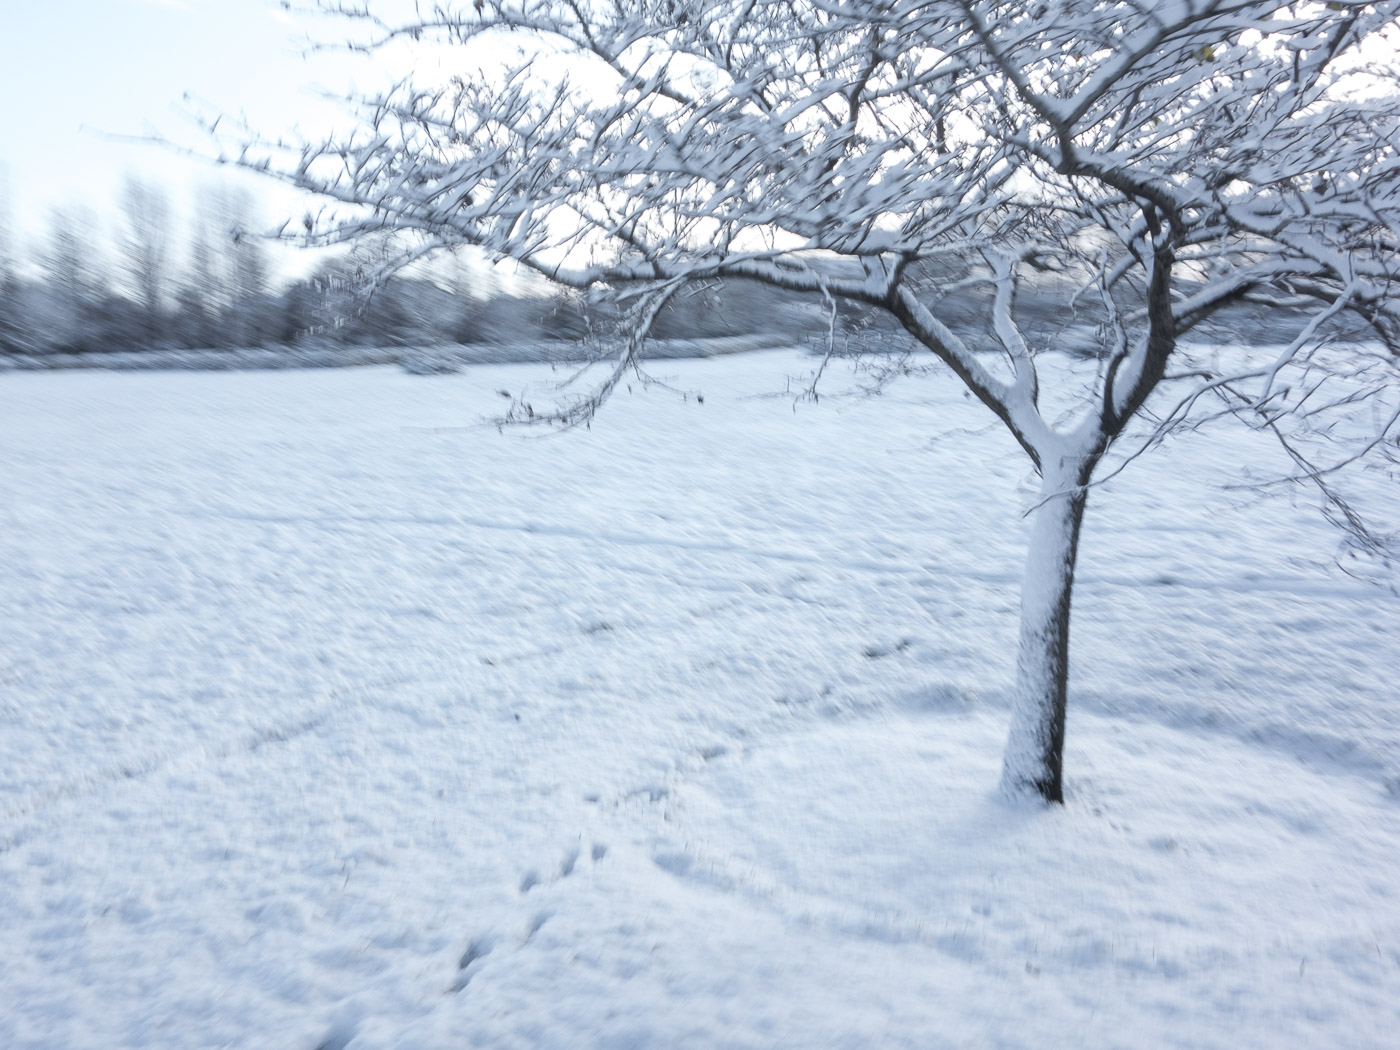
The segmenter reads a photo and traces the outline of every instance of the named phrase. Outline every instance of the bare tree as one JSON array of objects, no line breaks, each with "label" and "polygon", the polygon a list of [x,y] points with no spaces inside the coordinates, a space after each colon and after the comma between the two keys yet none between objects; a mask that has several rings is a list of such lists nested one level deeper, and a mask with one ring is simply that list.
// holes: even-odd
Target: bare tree
[{"label": "bare tree", "polygon": [[146,339],[158,340],[165,335],[165,316],[171,278],[169,270],[169,251],[171,236],[171,210],[168,194],[158,185],[128,175],[123,188],[121,202],[124,222],[120,238],[120,248],[124,262],[124,268],[136,300],[142,310]]},{"label": "bare tree", "polygon": [[[1011,433],[1042,478],[1027,560],[1013,714],[1001,780],[1007,793],[1061,800],[1070,607],[1080,525],[1095,469],[1148,403],[1167,422],[1213,398],[1255,426],[1347,413],[1392,376],[1398,312],[1391,294],[1400,275],[1400,104],[1395,97],[1397,0],[1282,3],[1271,0],[477,0],[431,4],[402,26],[364,6],[323,5],[350,19],[357,48],[424,40],[457,43],[468,50],[449,83],[403,84],[384,95],[354,100],[359,126],[330,141],[288,147],[244,135],[235,158],[336,202],[305,239],[324,244],[395,228],[416,238],[404,255],[471,244],[574,286],[609,285],[634,304],[639,329],[601,388],[548,417],[567,424],[588,418],[640,355],[648,326],[669,296],[689,281],[737,276],[880,309],[947,366]],[[1052,337],[1029,338],[1018,296],[1045,287],[1065,289],[1056,307],[1064,324],[1091,323],[1102,361],[1094,386],[1068,421],[1041,412],[1040,383]],[[1192,360],[1181,337],[1242,304],[1294,322],[1282,349],[1222,348],[1209,370]],[[960,291],[984,288],[981,332],[960,337],[947,322]],[[1350,348],[1332,338],[1343,315],[1360,319],[1374,342]],[[493,66],[500,54],[521,56],[512,67]],[[1371,439],[1394,434],[1393,415]]]},{"label": "bare tree", "polygon": [[4,165],[0,163],[0,292],[10,288],[16,279],[16,265],[12,227],[12,210],[8,172]]},{"label": "bare tree", "polygon": [[100,342],[101,320],[101,303],[106,295],[106,277],[96,233],[96,220],[92,212],[80,205],[54,209],[51,213],[48,244],[43,259],[48,278],[46,292],[49,302],[43,311],[45,330],[41,333],[40,344],[47,348],[66,351],[92,349]]},{"label": "bare tree", "polygon": [[187,263],[182,280],[176,292],[178,333],[181,341],[190,346],[199,347],[213,347],[219,340],[218,315],[222,293],[217,284],[214,274],[213,232],[209,228],[204,215],[196,209],[189,236]]},{"label": "bare tree", "polygon": [[268,334],[267,319],[261,310],[268,292],[269,278],[265,243],[255,228],[256,218],[252,194],[245,190],[231,192],[226,196],[228,240],[225,244],[229,277],[233,300],[233,329],[236,343],[245,346],[258,346]]},{"label": "bare tree", "polygon": [[265,245],[254,229],[256,221],[253,197],[247,189],[216,183],[200,187],[195,196],[189,247],[188,277],[177,295],[186,339],[200,346],[253,346],[272,334],[274,325],[265,308],[269,280]]},{"label": "bare tree", "polygon": [[10,190],[7,169],[0,164],[0,351],[16,349],[20,344],[19,292],[17,268],[12,221]]}]

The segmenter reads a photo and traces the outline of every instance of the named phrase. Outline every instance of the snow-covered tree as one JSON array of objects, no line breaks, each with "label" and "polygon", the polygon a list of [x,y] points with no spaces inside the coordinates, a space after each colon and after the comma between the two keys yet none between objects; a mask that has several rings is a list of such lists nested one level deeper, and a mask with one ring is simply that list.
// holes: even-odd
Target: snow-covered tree
[{"label": "snow-covered tree", "polygon": [[[693,280],[740,277],[880,309],[951,369],[1011,433],[1042,478],[1024,582],[1014,707],[1002,778],[1006,791],[1060,801],[1071,595],[1080,525],[1095,469],[1147,404],[1166,422],[1209,397],[1262,426],[1291,413],[1345,412],[1389,372],[1400,310],[1390,296],[1400,273],[1400,116],[1394,59],[1400,0],[1280,3],[1276,0],[445,0],[397,15],[381,6],[323,5],[348,19],[357,48],[460,45],[454,75],[355,100],[357,127],[326,142],[287,145],[242,138],[236,158],[337,202],[306,235],[315,244],[396,229],[416,236],[414,252],[472,244],[573,286],[604,285],[632,298],[641,327],[595,395],[563,406],[550,418],[569,424],[591,415],[642,351],[645,329],[672,293]],[[1094,331],[1102,367],[1070,419],[1041,411],[1040,384],[1055,327],[1031,332],[1017,294],[1060,289],[1059,321]],[[1279,348],[1242,347],[1202,369],[1182,348],[1183,336],[1242,306],[1293,324]],[[967,301],[983,304],[980,334],[957,334],[947,320]],[[1348,315],[1366,326],[1370,343],[1330,346]]]}]

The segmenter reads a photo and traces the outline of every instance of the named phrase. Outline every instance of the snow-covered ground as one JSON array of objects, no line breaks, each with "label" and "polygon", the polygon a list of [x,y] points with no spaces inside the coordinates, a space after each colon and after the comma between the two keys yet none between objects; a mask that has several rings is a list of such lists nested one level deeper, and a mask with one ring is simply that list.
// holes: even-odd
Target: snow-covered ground
[{"label": "snow-covered ground", "polygon": [[[90,1048],[853,1047],[1395,1047],[1400,1007],[1400,599],[1331,568],[1337,539],[1306,496],[1265,501],[1225,485],[1287,467],[1267,438],[1224,428],[1178,438],[1091,497],[1077,595],[1066,807],[1012,807],[995,797],[1027,509],[1036,488],[1022,456],[947,377],[904,381],[877,399],[764,397],[812,362],[782,351],[654,366],[675,388],[623,391],[591,429],[553,436],[472,425],[525,389],[543,403],[548,365],[474,366],[455,376],[413,377],[393,368],[255,373],[12,373],[0,383],[0,1048]],[[1397,498],[1377,478],[1371,508],[1394,514]]]}]

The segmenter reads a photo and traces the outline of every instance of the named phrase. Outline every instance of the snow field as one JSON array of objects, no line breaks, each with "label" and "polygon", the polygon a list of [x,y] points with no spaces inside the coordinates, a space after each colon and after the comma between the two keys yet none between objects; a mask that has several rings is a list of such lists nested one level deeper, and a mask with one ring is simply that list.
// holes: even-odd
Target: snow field
[{"label": "snow field", "polygon": [[1036,489],[1020,454],[946,378],[911,379],[876,399],[766,397],[811,364],[793,352],[654,365],[675,390],[624,390],[591,430],[552,436],[471,425],[524,389],[544,400],[548,366],[476,366],[458,375],[420,379],[387,368],[282,373],[0,375],[0,899],[0,1045],[8,1047],[673,1047],[1390,1046],[1400,1017],[1400,705],[1395,704],[1400,601],[1328,567],[1336,539],[1311,505],[1223,490],[1246,462],[1285,469],[1258,436],[1218,430],[1177,440],[1091,496],[1079,566],[1065,809],[1046,813],[995,800],[1027,509]]}]

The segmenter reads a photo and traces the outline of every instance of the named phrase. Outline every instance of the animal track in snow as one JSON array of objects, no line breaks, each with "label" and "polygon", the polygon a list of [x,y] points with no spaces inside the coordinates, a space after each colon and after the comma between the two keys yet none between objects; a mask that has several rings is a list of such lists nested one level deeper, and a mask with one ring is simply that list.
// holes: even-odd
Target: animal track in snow
[{"label": "animal track in snow", "polygon": [[[456,978],[449,988],[449,993],[459,993],[467,987],[478,971],[480,962],[500,944],[501,938],[494,934],[475,936],[469,941],[458,962]],[[520,878],[519,892],[523,896],[538,888],[543,889],[574,874],[584,853],[582,845],[576,845],[563,854],[552,877],[541,876],[539,867],[527,869]],[[529,944],[555,913],[551,908],[543,908],[532,912],[525,924],[523,934],[516,938],[516,947],[520,948]],[[592,842],[588,849],[590,863],[597,864],[608,855],[608,846],[599,842]]]},{"label": "animal track in snow", "polygon": [[572,874],[579,857],[579,850],[575,848],[568,852],[560,864],[559,873],[559,877],[563,878]]},{"label": "animal track in snow", "polygon": [[542,911],[535,914],[531,919],[526,932],[522,945],[528,944],[545,924],[553,917],[553,913],[549,911]]},{"label": "animal track in snow", "polygon": [[907,638],[902,638],[893,644],[873,644],[862,650],[862,655],[869,659],[878,659],[899,653],[909,648],[913,643],[913,639]]},{"label": "animal track in snow", "polygon": [[[519,892],[524,895],[537,887],[547,886],[566,878],[575,873],[582,854],[581,846],[575,846],[564,853],[557,866],[555,874],[551,877],[542,876],[538,868],[527,869],[520,878]],[[608,846],[596,842],[591,845],[589,855],[592,863],[597,863],[607,855]]]},{"label": "animal track in snow", "polygon": [[479,937],[471,940],[459,961],[458,968],[458,977],[451,988],[452,992],[459,992],[466,988],[474,975],[471,971],[474,964],[491,953],[495,945],[495,939],[488,937]]}]

